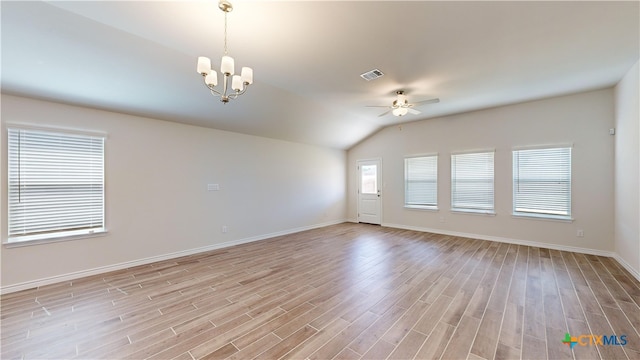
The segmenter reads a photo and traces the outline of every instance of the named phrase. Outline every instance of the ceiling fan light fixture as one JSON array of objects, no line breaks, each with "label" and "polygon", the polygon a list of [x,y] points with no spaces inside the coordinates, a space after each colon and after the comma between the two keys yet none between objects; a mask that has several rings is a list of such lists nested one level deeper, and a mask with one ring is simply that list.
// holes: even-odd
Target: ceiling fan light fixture
[{"label": "ceiling fan light fixture", "polygon": [[406,108],[401,107],[397,108],[392,111],[393,115],[398,116],[398,117],[406,115],[408,113],[408,109]]},{"label": "ceiling fan light fixture", "polygon": [[399,90],[394,93],[396,93],[396,99],[393,100],[391,106],[377,105],[367,105],[367,107],[381,107],[389,109],[377,116],[380,117],[384,116],[390,113],[398,117],[409,114],[417,115],[422,113],[414,108],[416,105],[438,103],[440,99],[435,98],[417,102],[418,103],[409,103],[407,96],[403,90]]}]

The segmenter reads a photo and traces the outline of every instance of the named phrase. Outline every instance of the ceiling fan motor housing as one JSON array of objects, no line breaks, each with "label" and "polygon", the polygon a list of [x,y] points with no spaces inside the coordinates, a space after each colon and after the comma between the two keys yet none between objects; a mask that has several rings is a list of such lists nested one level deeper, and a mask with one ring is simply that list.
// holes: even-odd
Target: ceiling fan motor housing
[{"label": "ceiling fan motor housing", "polygon": [[404,92],[405,91],[400,90],[398,91],[396,91],[397,97],[397,99],[393,102],[393,106],[396,107],[403,107],[408,105],[407,97],[406,96]]}]

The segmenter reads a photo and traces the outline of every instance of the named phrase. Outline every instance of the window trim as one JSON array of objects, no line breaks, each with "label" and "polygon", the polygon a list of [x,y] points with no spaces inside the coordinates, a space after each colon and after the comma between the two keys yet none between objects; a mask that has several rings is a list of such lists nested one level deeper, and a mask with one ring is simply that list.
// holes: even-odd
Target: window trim
[{"label": "window trim", "polygon": [[519,212],[512,212],[512,218],[522,219],[539,220],[543,220],[561,222],[566,222],[570,223],[574,221],[574,218],[571,216],[558,215],[544,214],[529,213]]},{"label": "window trim", "polygon": [[55,234],[58,236],[51,236],[53,234],[46,234],[50,236],[38,235],[35,235],[20,237],[25,238],[29,237],[29,239],[8,242],[8,239],[1,244],[8,248],[20,247],[45,244],[60,242],[72,241],[105,236],[109,234],[108,228],[104,227],[100,229],[92,231],[76,231],[76,233],[68,232]]},{"label": "window trim", "polygon": [[[454,214],[464,214],[479,215],[492,216],[496,216],[496,214],[495,209],[493,210],[470,209],[462,208],[451,208],[450,211]],[[495,207],[495,203],[494,206]]]},{"label": "window trim", "polygon": [[420,210],[435,211],[439,211],[439,207],[436,205],[437,206],[429,205],[406,205],[402,206],[406,209],[415,210]]},{"label": "window trim", "polygon": [[109,138],[108,133],[100,131],[96,131],[67,127],[51,127],[28,123],[14,122],[6,122],[4,128],[6,137],[9,129],[16,129],[33,131],[37,131],[54,132],[67,134],[72,135],[90,136],[99,137],[103,137],[105,141],[105,150],[106,148],[106,140]]},{"label": "window trim", "polygon": [[[106,158],[108,134],[104,132],[84,130],[74,128],[62,127],[52,127],[30,124],[31,123],[8,122],[2,126],[3,136],[6,141],[7,161],[5,169],[6,173],[5,177],[7,193],[7,199],[2,206],[6,211],[5,219],[7,224],[6,230],[2,236],[3,240],[2,245],[7,248],[27,246],[82,239],[104,236],[108,234],[107,224],[106,197]],[[98,137],[103,139],[102,150],[102,162],[103,166],[102,171],[102,227],[88,229],[72,230],[39,234],[12,236],[9,235],[9,189],[10,185],[9,178],[9,130],[39,131],[57,133],[64,135],[72,135],[90,137]]]}]

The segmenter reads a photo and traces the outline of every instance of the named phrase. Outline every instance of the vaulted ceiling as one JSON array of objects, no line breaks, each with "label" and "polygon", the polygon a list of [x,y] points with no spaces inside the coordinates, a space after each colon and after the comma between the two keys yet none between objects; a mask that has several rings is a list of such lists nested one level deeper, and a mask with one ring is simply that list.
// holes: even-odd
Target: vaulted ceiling
[{"label": "vaulted ceiling", "polygon": [[[273,138],[343,149],[347,149],[384,126],[615,85],[640,56],[640,2],[565,2],[305,1],[233,1],[234,11],[229,14],[229,54],[235,58],[237,67],[252,66],[256,79],[245,95],[225,105],[209,93],[196,69],[197,56],[209,56],[216,68],[223,53],[224,14],[217,8],[217,1],[1,1],[1,92]],[[391,105],[396,90],[406,90],[410,102],[439,97],[440,103],[420,106],[420,115],[378,117],[385,109],[365,105]],[[364,81],[359,75],[376,67],[386,75],[373,81]]]}]

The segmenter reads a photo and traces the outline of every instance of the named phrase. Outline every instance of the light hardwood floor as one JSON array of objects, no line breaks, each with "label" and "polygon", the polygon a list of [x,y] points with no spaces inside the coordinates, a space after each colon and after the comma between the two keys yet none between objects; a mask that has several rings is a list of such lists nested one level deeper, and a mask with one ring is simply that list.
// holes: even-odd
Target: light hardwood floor
[{"label": "light hardwood floor", "polygon": [[[332,359],[491,359],[495,358],[558,359],[640,359],[640,284],[613,259],[567,252],[359,224],[347,223],[257,242],[1,296],[1,359],[25,358],[194,359]],[[562,343],[567,331],[573,336],[584,334],[627,336],[626,346],[568,346]]]}]

